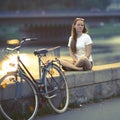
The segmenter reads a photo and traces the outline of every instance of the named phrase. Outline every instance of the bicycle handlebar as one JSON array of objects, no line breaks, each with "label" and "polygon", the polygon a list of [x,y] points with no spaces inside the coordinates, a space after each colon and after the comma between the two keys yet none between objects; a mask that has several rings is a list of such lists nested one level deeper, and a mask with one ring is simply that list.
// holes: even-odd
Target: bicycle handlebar
[{"label": "bicycle handlebar", "polygon": [[52,51],[61,47],[62,46],[58,46],[50,48],[49,47],[48,51]]},{"label": "bicycle handlebar", "polygon": [[11,48],[7,47],[6,50],[10,51],[14,51],[19,49],[23,43],[27,42],[28,41],[33,41],[39,39],[37,38],[23,38],[22,40],[17,47]]},{"label": "bicycle handlebar", "polygon": [[23,38],[21,42],[19,43],[21,44],[27,41],[33,41],[39,39],[37,38]]},{"label": "bicycle handlebar", "polygon": [[18,47],[10,48],[7,47],[6,50],[10,51],[14,51],[20,48],[22,46],[16,46]]}]

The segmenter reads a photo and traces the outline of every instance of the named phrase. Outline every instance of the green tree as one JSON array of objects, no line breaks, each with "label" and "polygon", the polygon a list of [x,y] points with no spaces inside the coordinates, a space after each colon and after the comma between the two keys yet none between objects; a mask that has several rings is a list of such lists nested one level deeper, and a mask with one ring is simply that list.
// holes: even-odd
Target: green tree
[{"label": "green tree", "polygon": [[92,8],[106,9],[105,8],[114,0],[1,0],[0,3],[0,10],[9,10],[13,11],[20,10],[43,10],[50,9],[54,10],[73,9],[79,9],[88,10]]},{"label": "green tree", "polygon": [[78,7],[82,8],[80,9],[86,9],[84,10],[88,9],[97,8],[101,9],[105,9],[111,2],[110,0],[80,0],[82,1],[78,1],[77,6]]}]

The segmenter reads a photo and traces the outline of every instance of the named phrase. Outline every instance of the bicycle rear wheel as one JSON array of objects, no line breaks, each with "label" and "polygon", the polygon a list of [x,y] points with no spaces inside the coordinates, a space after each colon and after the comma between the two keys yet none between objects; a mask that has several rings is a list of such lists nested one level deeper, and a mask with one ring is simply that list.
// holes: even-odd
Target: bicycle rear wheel
[{"label": "bicycle rear wheel", "polygon": [[38,98],[35,87],[34,86],[26,76],[23,76],[22,79],[18,76],[14,74],[9,74],[0,79],[0,109],[4,117],[5,117],[9,120],[32,120],[35,115],[37,111],[38,103]]},{"label": "bicycle rear wheel", "polygon": [[45,74],[46,78],[45,81],[45,87],[46,97],[48,100],[48,101],[55,112],[60,113],[61,113],[65,112],[68,106],[69,100],[69,95],[67,82],[63,73],[61,69],[55,64],[50,64],[47,69]]}]

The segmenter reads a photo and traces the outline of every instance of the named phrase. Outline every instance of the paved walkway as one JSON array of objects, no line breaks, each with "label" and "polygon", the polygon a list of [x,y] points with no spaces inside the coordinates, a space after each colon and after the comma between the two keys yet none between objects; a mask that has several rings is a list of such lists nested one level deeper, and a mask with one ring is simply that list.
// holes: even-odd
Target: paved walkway
[{"label": "paved walkway", "polygon": [[82,108],[78,108],[69,110],[62,114],[55,114],[47,115],[43,117],[42,116],[35,119],[36,120],[120,120],[120,98],[112,98],[114,99],[105,100],[101,102],[97,103],[83,105]]}]

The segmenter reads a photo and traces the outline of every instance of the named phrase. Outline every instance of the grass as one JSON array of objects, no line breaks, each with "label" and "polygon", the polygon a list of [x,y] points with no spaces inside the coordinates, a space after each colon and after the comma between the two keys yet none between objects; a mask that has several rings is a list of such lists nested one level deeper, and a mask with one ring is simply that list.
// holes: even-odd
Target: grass
[{"label": "grass", "polygon": [[[114,62],[118,62],[120,58],[119,56],[119,52],[120,40],[119,42],[120,37],[120,33],[119,26],[120,28],[120,23],[116,23],[110,22],[112,23],[101,23],[98,28],[98,26],[96,27],[89,26],[89,33],[91,36],[93,40],[93,56],[95,63],[93,64],[97,65],[100,64],[104,64]],[[1,42],[8,39],[14,38],[18,38],[24,34],[20,32],[21,25],[7,26],[9,25],[0,25],[0,42]],[[62,47],[61,51],[61,56],[67,56],[69,55],[68,48],[66,47]],[[32,51],[33,51],[34,48],[31,47]],[[5,39],[2,39],[3,38]],[[29,49],[28,50],[29,52]],[[31,50],[30,51],[31,53]]]},{"label": "grass", "polygon": [[[94,37],[98,37],[103,38],[107,36],[111,36],[120,35],[120,29],[119,31],[120,23],[115,22],[105,23],[100,22],[102,23],[97,23],[96,27],[89,26],[88,28],[89,30],[89,34]],[[9,39],[22,38],[20,37],[24,36],[24,32],[23,34],[20,30],[23,26],[22,24],[20,25],[21,24],[10,25],[6,25],[2,24],[4,25],[0,25],[0,41],[3,42],[5,40]]]},{"label": "grass", "polygon": [[90,35],[103,38],[104,37],[108,36],[112,36],[119,35],[120,33],[119,26],[120,28],[120,23],[114,23],[110,22],[112,23],[100,23],[99,26],[95,27],[97,28],[88,27],[90,31]]},{"label": "grass", "polygon": [[18,38],[20,38],[20,37],[22,33],[20,31],[21,25],[0,25],[0,42],[4,42],[6,40]]}]

